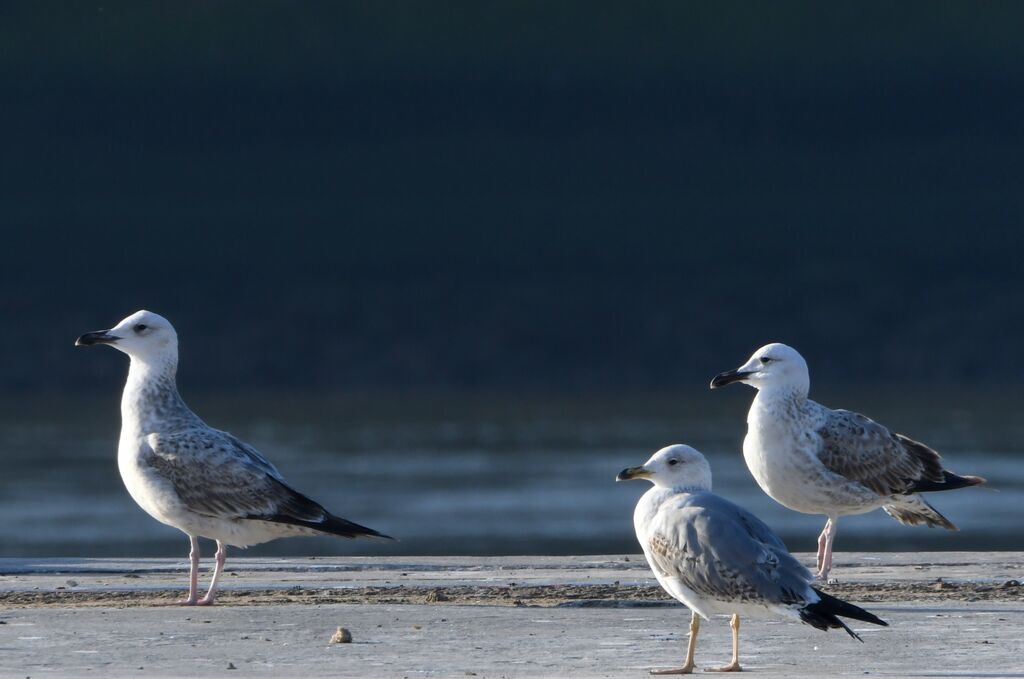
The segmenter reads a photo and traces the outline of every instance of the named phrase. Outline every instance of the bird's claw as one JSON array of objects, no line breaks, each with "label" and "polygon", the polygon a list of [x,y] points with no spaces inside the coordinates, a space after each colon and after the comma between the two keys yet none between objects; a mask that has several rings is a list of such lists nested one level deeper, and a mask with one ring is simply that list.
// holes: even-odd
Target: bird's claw
[{"label": "bird's claw", "polygon": [[648,674],[655,675],[676,675],[691,674],[695,668],[695,665],[691,665],[682,666],[684,667],[659,670],[650,670]]},{"label": "bird's claw", "polygon": [[707,668],[703,671],[708,672],[738,672],[743,671],[742,668],[738,662],[724,666],[715,668]]}]

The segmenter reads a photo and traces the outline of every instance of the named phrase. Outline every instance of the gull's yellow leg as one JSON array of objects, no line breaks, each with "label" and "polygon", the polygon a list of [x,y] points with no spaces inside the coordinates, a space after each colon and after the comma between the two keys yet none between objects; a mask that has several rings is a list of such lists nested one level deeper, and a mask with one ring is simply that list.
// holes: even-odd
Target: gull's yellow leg
[{"label": "gull's yellow leg", "polygon": [[737,672],[742,671],[739,661],[739,636],[740,622],[738,614],[733,614],[730,622],[730,626],[732,630],[733,650],[731,662],[725,666],[717,668],[710,668],[705,671],[720,672]]},{"label": "gull's yellow leg", "polygon": [[697,637],[700,625],[700,619],[696,612],[691,612],[691,620],[689,628],[689,637],[686,658],[684,666],[677,668],[661,670],[651,670],[649,674],[656,675],[666,675],[687,674],[692,673],[695,667],[694,663],[694,659]]}]

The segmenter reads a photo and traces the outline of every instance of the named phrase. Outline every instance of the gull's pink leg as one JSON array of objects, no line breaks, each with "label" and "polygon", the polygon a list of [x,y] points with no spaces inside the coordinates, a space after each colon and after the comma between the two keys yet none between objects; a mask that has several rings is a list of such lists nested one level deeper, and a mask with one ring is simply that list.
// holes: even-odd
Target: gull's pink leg
[{"label": "gull's pink leg", "polygon": [[825,544],[827,539],[827,533],[830,522],[828,519],[818,539],[818,548],[816,562],[816,568],[820,574],[823,565],[824,559]]},{"label": "gull's pink leg", "polygon": [[223,569],[226,559],[226,545],[218,540],[217,547],[215,567],[210,586],[206,596],[196,602],[196,605],[209,605],[213,604],[215,600],[217,583]]},{"label": "gull's pink leg", "polygon": [[819,580],[826,581],[832,568],[833,543],[837,530],[837,519],[830,517],[826,525],[825,532],[825,546],[821,568],[816,576]]},{"label": "gull's pink leg", "polygon": [[162,605],[171,605],[189,606],[197,604],[198,592],[198,571],[200,560],[200,549],[197,537],[190,536],[190,542],[191,546],[190,555],[190,582],[188,598]]}]

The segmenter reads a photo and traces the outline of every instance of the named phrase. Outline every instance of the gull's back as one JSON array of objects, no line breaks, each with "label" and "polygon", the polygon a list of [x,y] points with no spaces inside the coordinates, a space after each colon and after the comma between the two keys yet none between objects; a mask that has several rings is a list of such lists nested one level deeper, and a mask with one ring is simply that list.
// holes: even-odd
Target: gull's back
[{"label": "gull's back", "polygon": [[795,559],[769,527],[748,511],[707,490],[691,493],[676,493],[665,496],[647,526],[645,552],[659,579],[671,582],[666,587],[672,595],[705,617],[715,613],[764,614],[815,600],[809,585],[812,579],[810,572]]}]

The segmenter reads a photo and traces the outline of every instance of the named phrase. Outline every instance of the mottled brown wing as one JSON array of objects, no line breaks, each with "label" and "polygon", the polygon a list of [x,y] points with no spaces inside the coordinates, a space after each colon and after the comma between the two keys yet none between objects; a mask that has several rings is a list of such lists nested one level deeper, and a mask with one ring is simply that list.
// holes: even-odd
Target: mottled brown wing
[{"label": "mottled brown wing", "polygon": [[844,410],[833,410],[818,433],[823,441],[817,457],[832,472],[859,483],[881,495],[896,495],[914,491],[914,487],[921,481],[942,482],[944,477],[939,455],[927,446],[898,434],[893,433],[883,426],[860,414]]}]

